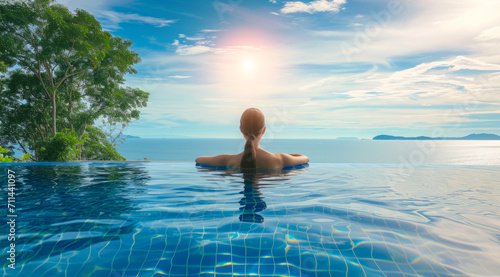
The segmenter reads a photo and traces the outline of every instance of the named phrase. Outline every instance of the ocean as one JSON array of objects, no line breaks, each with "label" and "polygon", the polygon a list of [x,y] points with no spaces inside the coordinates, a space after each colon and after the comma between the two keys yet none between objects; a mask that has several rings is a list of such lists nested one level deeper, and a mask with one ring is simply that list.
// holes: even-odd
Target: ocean
[{"label": "ocean", "polygon": [[[442,141],[428,140],[423,141],[413,140],[349,140],[327,139],[262,139],[260,146],[270,152],[297,153],[307,155],[312,163],[355,163],[398,164],[402,167],[410,168],[415,165],[428,164],[477,165],[500,165],[500,140],[446,140]],[[241,139],[202,139],[180,138],[161,139],[129,138],[122,144],[118,146],[118,151],[129,161],[160,161],[193,162],[199,156],[225,154],[239,154],[243,149],[245,140]]]}]

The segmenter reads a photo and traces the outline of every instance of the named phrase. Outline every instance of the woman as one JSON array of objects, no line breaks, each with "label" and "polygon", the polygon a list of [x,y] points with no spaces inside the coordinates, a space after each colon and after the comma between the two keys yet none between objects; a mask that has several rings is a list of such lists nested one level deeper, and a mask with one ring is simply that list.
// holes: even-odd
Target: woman
[{"label": "woman", "polygon": [[196,159],[196,163],[200,164],[216,166],[226,166],[228,167],[255,170],[257,168],[265,168],[270,169],[279,168],[307,163],[310,159],[306,156],[298,154],[271,153],[263,149],[259,146],[259,142],[266,130],[264,115],[259,109],[253,108],[249,108],[242,114],[240,122],[240,130],[246,140],[244,151],[235,155],[225,154],[214,156],[201,156]]}]

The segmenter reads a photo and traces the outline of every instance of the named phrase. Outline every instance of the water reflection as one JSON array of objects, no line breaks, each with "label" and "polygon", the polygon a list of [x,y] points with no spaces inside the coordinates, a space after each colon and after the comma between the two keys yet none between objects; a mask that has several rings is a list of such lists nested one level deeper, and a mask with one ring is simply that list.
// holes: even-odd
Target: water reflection
[{"label": "water reflection", "polygon": [[241,214],[239,217],[239,220],[245,222],[251,222],[260,223],[264,222],[264,217],[256,213],[265,210],[267,206],[263,199],[262,193],[260,189],[259,182],[263,179],[255,174],[243,174],[244,189],[239,193],[243,194],[243,198],[239,201]]},{"label": "water reflection", "polygon": [[307,165],[301,165],[300,167],[284,170],[261,170],[255,173],[243,173],[237,170],[228,170],[224,167],[222,168],[204,166],[198,167],[198,171],[203,172],[215,172],[218,174],[210,175],[212,177],[216,176],[220,178],[241,178],[243,181],[243,190],[238,193],[244,195],[239,201],[240,206],[239,209],[240,212],[239,217],[240,222],[259,223],[264,223],[264,216],[259,212],[261,212],[267,209],[264,194],[261,189],[265,188],[267,186],[278,186],[290,181],[294,175],[301,174],[303,170],[309,166]]}]

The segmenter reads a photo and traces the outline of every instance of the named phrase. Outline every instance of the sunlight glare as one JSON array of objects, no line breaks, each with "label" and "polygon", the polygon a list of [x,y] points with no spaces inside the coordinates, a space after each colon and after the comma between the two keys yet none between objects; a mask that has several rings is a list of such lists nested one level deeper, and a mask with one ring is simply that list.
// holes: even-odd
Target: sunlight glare
[{"label": "sunlight glare", "polygon": [[219,88],[218,90],[221,95],[236,97],[258,99],[269,95],[275,93],[280,77],[280,67],[282,67],[282,53],[278,52],[279,46],[274,41],[271,36],[264,31],[251,31],[238,29],[225,33],[225,37],[221,38],[219,43],[221,51],[214,54],[212,62],[208,71],[212,74],[214,82]]},{"label": "sunlight glare", "polygon": [[255,61],[254,60],[250,58],[247,58],[242,61],[242,68],[245,73],[253,73],[256,69],[257,66]]}]

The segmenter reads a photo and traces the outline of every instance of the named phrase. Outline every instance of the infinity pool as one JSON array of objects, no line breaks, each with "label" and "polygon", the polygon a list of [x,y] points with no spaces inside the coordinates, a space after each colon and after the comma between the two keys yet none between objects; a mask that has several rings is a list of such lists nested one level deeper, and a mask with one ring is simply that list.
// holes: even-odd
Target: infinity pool
[{"label": "infinity pool", "polygon": [[273,173],[245,176],[241,173],[200,169],[189,163],[38,163],[34,164],[0,164],[2,185],[1,206],[7,207],[7,170],[14,170],[16,181],[15,209],[16,219],[16,243],[15,269],[9,268],[9,243],[6,238],[9,231],[4,222],[1,255],[4,276],[109,276],[428,276],[499,276],[500,269],[500,168],[495,166],[420,166],[403,170],[396,165],[372,164],[311,164],[309,168]]}]

